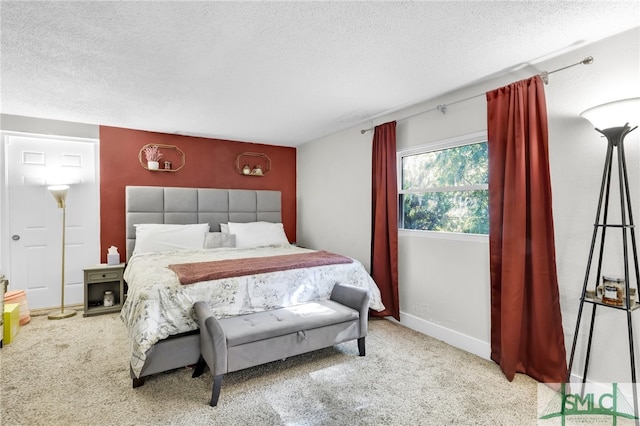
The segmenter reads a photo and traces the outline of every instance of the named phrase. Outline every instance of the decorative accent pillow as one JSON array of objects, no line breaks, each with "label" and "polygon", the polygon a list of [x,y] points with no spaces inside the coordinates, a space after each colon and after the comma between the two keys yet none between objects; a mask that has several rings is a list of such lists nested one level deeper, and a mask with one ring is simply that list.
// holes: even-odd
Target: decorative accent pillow
[{"label": "decorative accent pillow", "polygon": [[236,238],[236,247],[242,248],[246,248],[273,245],[290,244],[284,230],[282,223],[261,222],[238,223],[228,222],[229,234],[235,234]]},{"label": "decorative accent pillow", "polygon": [[226,223],[220,223],[219,225],[222,233],[229,233],[228,224]]},{"label": "decorative accent pillow", "polygon": [[133,254],[160,252],[184,249],[201,249],[204,247],[205,235],[209,230],[208,222],[203,224],[191,224],[187,225],[171,224],[139,224],[135,225],[136,231],[136,242]]},{"label": "decorative accent pillow", "polygon": [[208,232],[205,236],[204,248],[207,249],[227,247],[236,247],[236,235],[232,234],[220,232]]}]

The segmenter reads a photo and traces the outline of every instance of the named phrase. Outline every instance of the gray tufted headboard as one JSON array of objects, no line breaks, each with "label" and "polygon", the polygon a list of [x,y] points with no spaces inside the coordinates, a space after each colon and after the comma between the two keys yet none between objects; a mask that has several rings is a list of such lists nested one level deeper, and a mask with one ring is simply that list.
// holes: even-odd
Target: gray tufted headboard
[{"label": "gray tufted headboard", "polygon": [[127,262],[133,252],[135,244],[135,224],[148,223],[184,224],[209,223],[211,232],[220,232],[219,224],[229,222],[243,222],[264,221],[278,223],[282,221],[281,212],[281,192],[268,190],[249,190],[193,188],[140,186],[126,186],[125,191],[126,229],[126,256]]}]

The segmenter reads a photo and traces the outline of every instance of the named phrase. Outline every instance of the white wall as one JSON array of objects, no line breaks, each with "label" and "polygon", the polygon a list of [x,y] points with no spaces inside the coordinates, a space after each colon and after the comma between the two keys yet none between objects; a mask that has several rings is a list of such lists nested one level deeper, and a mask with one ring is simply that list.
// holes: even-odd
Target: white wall
[{"label": "white wall", "polygon": [[6,114],[0,114],[0,129],[4,131],[9,131],[52,135],[94,139],[99,139],[99,126],[87,124],[63,121]]},{"label": "white wall", "polygon": [[[449,106],[446,116],[436,111],[401,120],[416,113],[482,93],[541,72],[553,70],[579,61],[588,56],[594,56],[593,65],[582,65],[550,75],[550,84],[546,86],[557,263],[567,355],[570,350],[592,233],[606,147],[606,143],[579,114],[583,110],[608,101],[640,96],[640,30],[636,29],[534,65],[525,65],[503,76],[477,84],[422,104],[301,146],[298,150],[298,240],[300,244],[335,251],[355,257],[368,266],[370,252],[371,132],[361,135],[360,129],[398,119],[397,133],[398,149],[427,144],[443,139],[486,129],[486,102],[484,96]],[[489,266],[488,241],[463,241],[425,238],[401,233],[399,240],[399,274],[401,322],[410,327],[434,336],[484,357],[489,357],[490,325]],[[626,321],[622,313],[612,309],[599,308],[588,379],[603,382],[630,382]],[[628,135],[625,143],[635,218],[640,217],[640,129]],[[616,243],[607,256],[605,269],[617,274],[620,243],[611,232],[607,238]],[[585,345],[584,338],[579,343],[574,374],[580,375]],[[640,330],[640,320],[636,312],[633,325]],[[587,332],[584,318],[581,331]],[[443,297],[442,287],[448,290]]]},{"label": "white wall", "polygon": [[351,130],[327,137],[317,143],[306,144],[297,150],[297,183],[298,188],[297,225],[298,245],[338,252],[356,258],[368,268],[370,263],[371,193],[371,134],[362,135],[359,131]]}]

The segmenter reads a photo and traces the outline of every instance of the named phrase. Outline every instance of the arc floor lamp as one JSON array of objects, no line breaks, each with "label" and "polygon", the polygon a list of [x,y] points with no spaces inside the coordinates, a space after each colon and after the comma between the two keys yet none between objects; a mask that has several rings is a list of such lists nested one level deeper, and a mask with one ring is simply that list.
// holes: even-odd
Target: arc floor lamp
[{"label": "arc floor lamp", "polygon": [[48,315],[48,319],[53,320],[68,318],[77,314],[75,310],[65,310],[64,304],[65,282],[65,246],[66,224],[66,199],[69,188],[69,185],[57,185],[55,186],[50,186],[47,188],[51,193],[56,201],[57,201],[58,207],[62,209],[62,244],[61,267],[61,304],[59,312],[53,312]]}]

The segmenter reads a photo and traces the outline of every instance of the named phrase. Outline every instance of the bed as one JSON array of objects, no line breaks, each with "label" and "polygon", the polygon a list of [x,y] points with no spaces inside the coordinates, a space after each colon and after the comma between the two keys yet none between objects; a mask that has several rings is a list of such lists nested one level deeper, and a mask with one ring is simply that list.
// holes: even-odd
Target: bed
[{"label": "bed", "polygon": [[[287,259],[323,254],[317,251],[290,245],[282,229],[280,191],[128,186],[125,191],[127,237],[125,279],[128,287],[127,296],[120,315],[127,329],[131,354],[130,371],[134,387],[142,385],[146,376],[194,364],[198,361],[200,353],[198,327],[192,306],[199,301],[205,302],[216,317],[222,318],[296,305],[310,301],[328,299],[334,284],[339,282],[365,288],[371,293],[370,308],[379,311],[384,309],[378,288],[360,262],[353,259],[339,263],[332,262],[311,267],[295,267],[283,270],[247,271],[242,276],[204,275],[187,284],[181,284],[180,268],[186,265],[219,265],[251,258],[261,264],[271,259]],[[199,246],[194,242],[205,227],[204,242]],[[221,225],[229,229],[222,233]]]}]

